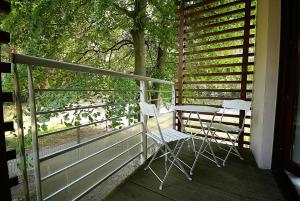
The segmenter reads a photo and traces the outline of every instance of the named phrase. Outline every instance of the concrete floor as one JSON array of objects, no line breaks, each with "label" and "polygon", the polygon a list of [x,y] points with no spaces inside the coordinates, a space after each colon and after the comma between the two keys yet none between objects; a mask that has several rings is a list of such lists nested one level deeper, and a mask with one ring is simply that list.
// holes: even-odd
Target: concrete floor
[{"label": "concrete floor", "polygon": [[[283,201],[284,199],[270,171],[258,169],[254,159],[249,149],[242,149],[241,153],[245,160],[241,160],[233,155],[229,158],[225,167],[218,167],[213,163],[202,157],[200,159],[192,177],[193,181],[188,181],[184,175],[180,171],[175,168],[170,172],[162,191],[158,190],[159,182],[149,170],[146,171],[141,167],[105,199],[105,201],[165,201],[173,200],[180,201],[265,201]],[[185,146],[180,158],[189,164],[193,164],[194,156]],[[161,173],[164,171],[162,160],[158,160],[153,163],[154,169]],[[224,151],[215,149],[217,155],[220,156],[224,155]]]}]

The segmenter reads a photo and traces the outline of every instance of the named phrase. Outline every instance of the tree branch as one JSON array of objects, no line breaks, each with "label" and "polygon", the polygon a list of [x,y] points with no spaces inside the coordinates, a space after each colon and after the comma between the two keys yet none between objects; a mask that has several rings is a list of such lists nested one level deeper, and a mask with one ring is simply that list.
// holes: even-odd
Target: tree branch
[{"label": "tree branch", "polygon": [[131,18],[135,17],[134,16],[134,11],[130,11],[123,7],[122,7],[115,3],[113,3],[114,7],[120,11],[124,14]]}]

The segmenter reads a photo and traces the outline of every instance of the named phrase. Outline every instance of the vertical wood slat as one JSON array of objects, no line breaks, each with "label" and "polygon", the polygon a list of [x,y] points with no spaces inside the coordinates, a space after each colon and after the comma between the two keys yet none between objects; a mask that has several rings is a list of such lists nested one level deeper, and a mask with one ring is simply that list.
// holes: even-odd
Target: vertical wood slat
[{"label": "vertical wood slat", "polygon": [[[179,22],[180,20],[179,27],[179,35],[178,33],[179,41],[179,56],[178,75],[178,95],[177,104],[182,105],[182,103],[183,97],[182,99],[183,93],[183,79],[184,61],[184,25],[185,21],[184,12],[184,2],[181,2],[180,6],[179,15]],[[183,112],[179,112],[178,114],[181,119],[182,113]],[[181,130],[181,126],[179,123],[178,130]]]},{"label": "vertical wood slat", "polygon": [[[11,122],[4,122],[3,103],[3,97],[4,93],[2,91],[2,78],[1,74],[4,73],[10,73],[10,70],[7,64],[3,63],[2,62],[0,67],[4,66],[5,67],[1,68],[0,75],[0,84],[1,82],[0,91],[0,129],[0,176],[1,196],[1,200],[9,201],[13,199],[12,198],[10,188],[11,187],[18,184],[18,177],[9,178],[9,174],[8,169],[7,160],[11,159],[15,157],[15,151],[11,151],[7,152],[6,150],[5,131],[12,130],[13,127]],[[0,4],[0,13],[7,14],[9,14],[11,10],[10,7],[10,3],[9,3],[5,1],[1,1]],[[0,31],[0,44],[5,43],[6,44],[10,42],[10,35],[8,32]],[[1,61],[1,47],[0,49],[0,63]]]},{"label": "vertical wood slat", "polygon": [[[251,0],[245,0],[245,13],[244,32],[244,37],[243,50],[242,67],[241,86],[241,90],[240,97],[242,100],[246,100],[247,96],[246,92],[247,90],[247,73],[249,54],[249,46],[250,40],[249,42],[250,36],[250,26],[251,18],[250,20],[251,12]],[[244,137],[244,132],[242,132],[238,140],[238,145],[239,147],[243,147]],[[245,112],[241,110],[240,114],[239,123],[239,127],[241,127],[245,116]]]}]

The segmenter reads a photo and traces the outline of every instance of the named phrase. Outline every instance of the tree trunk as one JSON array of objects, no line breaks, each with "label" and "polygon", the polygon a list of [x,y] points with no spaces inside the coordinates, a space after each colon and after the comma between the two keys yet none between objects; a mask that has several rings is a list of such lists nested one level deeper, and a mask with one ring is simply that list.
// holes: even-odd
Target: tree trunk
[{"label": "tree trunk", "polygon": [[138,75],[141,75],[146,76],[145,55],[145,46],[144,29],[145,25],[146,15],[147,0],[135,0],[134,13],[133,18],[134,26],[132,30],[131,29],[131,33],[133,40],[134,49],[135,63],[135,68],[134,73]]},{"label": "tree trunk", "polygon": [[[165,50],[159,45],[157,49],[157,56],[156,65],[153,67],[155,68],[154,70],[156,74],[159,73],[162,67],[163,61],[165,54]],[[159,101],[158,101],[160,94],[160,92],[158,92],[160,89],[160,84],[158,83],[153,83],[153,90],[156,91],[152,94],[151,99],[152,100],[154,100],[150,102],[158,107],[159,105]]]},{"label": "tree trunk", "polygon": [[146,76],[145,57],[145,45],[144,34],[144,30],[132,30],[131,33],[133,40],[134,49],[135,63],[135,67],[134,74]]}]

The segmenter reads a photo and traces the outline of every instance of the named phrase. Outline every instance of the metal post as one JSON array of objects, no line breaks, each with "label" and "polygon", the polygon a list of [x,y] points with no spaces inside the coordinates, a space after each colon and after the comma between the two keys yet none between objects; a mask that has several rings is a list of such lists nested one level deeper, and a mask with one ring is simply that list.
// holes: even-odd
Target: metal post
[{"label": "metal post", "polygon": [[14,62],[13,66],[14,76],[15,98],[15,102],[17,119],[17,129],[19,141],[20,155],[21,167],[23,179],[23,184],[25,197],[26,201],[29,201],[29,194],[28,179],[27,170],[26,159],[25,146],[24,139],[23,120],[23,115],[21,97],[19,79],[17,68],[17,66]]},{"label": "metal post", "polygon": [[[142,157],[141,162],[143,163],[146,159],[147,161],[147,138],[146,133],[147,117],[141,113],[140,115],[140,119],[142,123],[142,130],[143,128],[142,136]],[[140,101],[142,102],[146,102],[146,85],[145,81],[140,81]]]},{"label": "metal post", "polygon": [[80,128],[78,128],[76,129],[77,139],[77,144],[81,143],[80,142]]},{"label": "metal post", "polygon": [[35,96],[33,79],[32,72],[32,67],[28,66],[28,79],[29,99],[30,107],[31,123],[31,127],[32,141],[33,151],[34,171],[35,177],[36,191],[36,195],[37,201],[41,201],[42,199],[41,181],[40,168],[39,154],[38,137],[37,123],[36,114],[36,109]]},{"label": "metal post", "polygon": [[[175,108],[176,102],[176,93],[175,86],[176,85],[172,84],[172,103],[171,103],[173,108],[174,106]],[[176,129],[176,112],[174,108],[173,109],[173,128]]]}]

